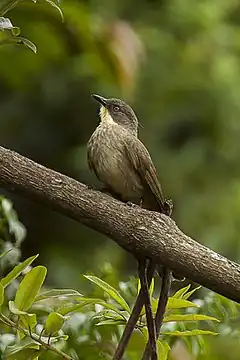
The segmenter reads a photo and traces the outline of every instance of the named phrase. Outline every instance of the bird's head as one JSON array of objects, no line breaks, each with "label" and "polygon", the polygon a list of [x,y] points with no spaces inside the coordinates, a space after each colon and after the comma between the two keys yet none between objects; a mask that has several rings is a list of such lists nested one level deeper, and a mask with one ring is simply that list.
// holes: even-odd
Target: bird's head
[{"label": "bird's head", "polygon": [[116,123],[122,126],[133,133],[135,135],[137,135],[138,127],[138,120],[132,108],[122,100],[113,98],[107,99],[98,95],[93,94],[93,98],[101,104],[100,112],[100,116],[101,122]]}]

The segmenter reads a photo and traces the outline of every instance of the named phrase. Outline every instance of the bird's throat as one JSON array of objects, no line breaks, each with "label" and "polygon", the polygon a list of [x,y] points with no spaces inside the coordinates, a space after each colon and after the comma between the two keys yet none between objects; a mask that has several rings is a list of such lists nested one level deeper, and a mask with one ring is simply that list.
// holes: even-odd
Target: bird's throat
[{"label": "bird's throat", "polygon": [[115,123],[111,115],[106,107],[102,106],[101,105],[100,112],[100,116],[101,122],[106,123],[113,124]]}]

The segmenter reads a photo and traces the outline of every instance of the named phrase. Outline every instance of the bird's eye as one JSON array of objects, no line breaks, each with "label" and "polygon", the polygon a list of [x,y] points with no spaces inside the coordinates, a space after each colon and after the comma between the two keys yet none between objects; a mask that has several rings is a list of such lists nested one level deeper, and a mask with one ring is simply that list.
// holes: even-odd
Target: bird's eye
[{"label": "bird's eye", "polygon": [[117,112],[120,110],[120,107],[118,106],[114,106],[113,109],[116,113]]}]

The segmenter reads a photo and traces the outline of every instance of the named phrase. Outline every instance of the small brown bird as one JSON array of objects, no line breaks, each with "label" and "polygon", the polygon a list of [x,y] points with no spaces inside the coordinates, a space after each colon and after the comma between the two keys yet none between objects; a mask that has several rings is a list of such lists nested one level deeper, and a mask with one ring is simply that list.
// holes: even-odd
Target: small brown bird
[{"label": "small brown bird", "polygon": [[121,100],[113,98],[106,99],[98,95],[92,95],[101,104],[100,113],[100,118],[101,122],[92,135],[88,143],[88,161],[90,169],[94,171],[96,175],[105,185],[108,189],[118,195],[122,201],[127,201],[135,203],[147,209],[167,213],[169,209],[164,199],[156,170],[149,153],[145,146],[138,138],[138,120],[134,112],[131,107]]}]

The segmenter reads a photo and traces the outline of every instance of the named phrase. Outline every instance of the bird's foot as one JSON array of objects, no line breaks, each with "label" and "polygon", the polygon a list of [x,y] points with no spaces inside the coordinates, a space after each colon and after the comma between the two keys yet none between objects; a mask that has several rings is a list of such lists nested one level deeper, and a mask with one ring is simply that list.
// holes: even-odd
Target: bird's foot
[{"label": "bird's foot", "polygon": [[132,207],[137,207],[138,205],[130,201],[127,201],[126,204],[127,206]]},{"label": "bird's foot", "polygon": [[167,199],[166,201],[165,199],[164,206],[164,213],[169,216],[171,216],[173,209],[173,203],[172,199]]}]

